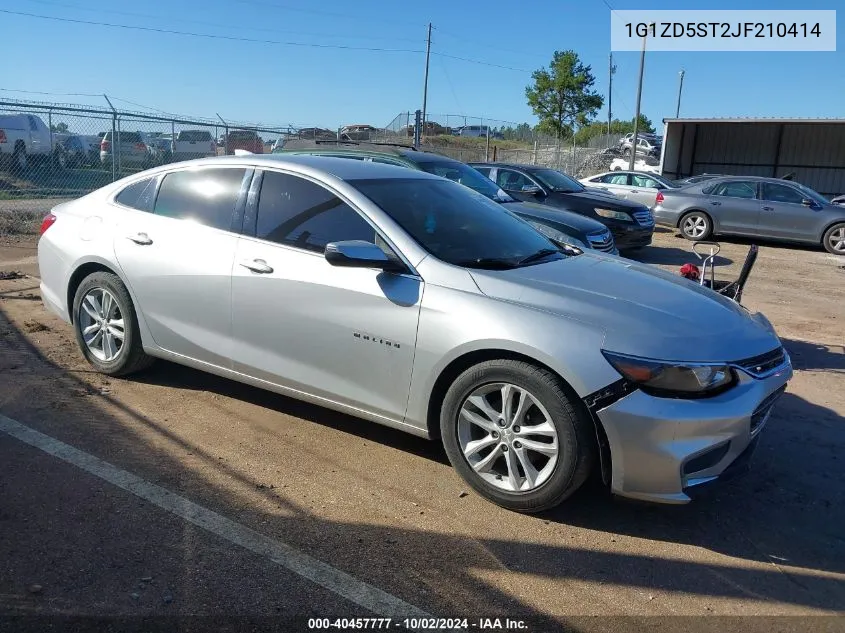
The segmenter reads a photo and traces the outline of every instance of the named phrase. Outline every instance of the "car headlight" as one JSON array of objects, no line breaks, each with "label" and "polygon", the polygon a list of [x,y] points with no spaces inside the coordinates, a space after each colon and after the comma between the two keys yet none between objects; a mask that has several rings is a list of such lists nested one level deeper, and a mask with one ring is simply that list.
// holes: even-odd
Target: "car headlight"
[{"label": "car headlight", "polygon": [[595,208],[594,210],[596,213],[598,215],[605,218],[614,219],[622,221],[632,222],[633,221],[632,217],[628,214],[624,212],[618,211],[602,208]]},{"label": "car headlight", "polygon": [[572,245],[582,250],[589,250],[592,248],[582,241],[561,231],[538,222],[528,221],[532,226],[541,233],[550,239],[560,243]]},{"label": "car headlight", "polygon": [[646,359],[609,352],[603,350],[603,354],[608,361],[620,374],[652,395],[664,397],[698,397],[714,395],[731,386],[735,381],[735,374],[728,365],[719,363],[707,364],[692,363],[688,364],[675,362]]}]

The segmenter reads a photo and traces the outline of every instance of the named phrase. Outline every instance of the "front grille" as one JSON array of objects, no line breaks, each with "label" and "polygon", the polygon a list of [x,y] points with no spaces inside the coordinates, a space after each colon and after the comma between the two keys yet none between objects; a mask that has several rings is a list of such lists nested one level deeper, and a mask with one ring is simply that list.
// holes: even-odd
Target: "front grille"
[{"label": "front grille", "polygon": [[588,240],[593,249],[604,252],[610,253],[614,251],[615,246],[612,234],[609,232],[604,232],[600,233],[587,235]]},{"label": "front grille", "polygon": [[766,398],[750,417],[750,431],[751,435],[755,434],[766,420],[771,410],[775,403],[785,391],[786,387],[783,386]]},{"label": "front grille", "polygon": [[654,225],[654,218],[652,214],[647,208],[643,210],[634,212],[633,215],[634,219],[641,225],[647,226]]},{"label": "front grille", "polygon": [[785,352],[782,346],[769,352],[747,359],[733,363],[742,368],[753,376],[757,377],[761,376],[778,367],[785,362]]}]

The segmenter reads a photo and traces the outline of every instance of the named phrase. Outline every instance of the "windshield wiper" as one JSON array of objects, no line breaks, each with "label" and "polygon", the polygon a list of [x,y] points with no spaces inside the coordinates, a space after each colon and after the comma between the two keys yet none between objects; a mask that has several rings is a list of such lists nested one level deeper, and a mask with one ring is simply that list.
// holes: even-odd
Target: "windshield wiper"
[{"label": "windshield wiper", "polygon": [[538,261],[554,254],[561,254],[561,251],[558,249],[549,248],[545,248],[525,257],[518,261],[518,265],[523,265]]},{"label": "windshield wiper", "polygon": [[516,265],[512,259],[496,258],[479,258],[475,259],[461,261],[456,263],[456,265],[470,268],[474,268],[494,270],[508,270],[516,267]]}]

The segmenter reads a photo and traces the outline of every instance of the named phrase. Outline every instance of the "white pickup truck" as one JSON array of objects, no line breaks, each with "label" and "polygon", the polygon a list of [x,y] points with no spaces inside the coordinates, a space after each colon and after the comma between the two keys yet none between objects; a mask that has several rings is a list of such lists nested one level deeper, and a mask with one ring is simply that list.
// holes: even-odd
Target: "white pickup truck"
[{"label": "white pickup truck", "polygon": [[11,162],[12,168],[18,171],[24,171],[32,158],[49,159],[53,152],[50,130],[47,126],[38,116],[30,114],[16,114],[12,115],[0,115],[0,158],[4,162]]},{"label": "white pickup truck", "polygon": [[183,130],[178,133],[176,137],[172,142],[172,161],[179,161],[197,158],[202,158],[217,155],[217,147],[211,132],[207,130]]}]

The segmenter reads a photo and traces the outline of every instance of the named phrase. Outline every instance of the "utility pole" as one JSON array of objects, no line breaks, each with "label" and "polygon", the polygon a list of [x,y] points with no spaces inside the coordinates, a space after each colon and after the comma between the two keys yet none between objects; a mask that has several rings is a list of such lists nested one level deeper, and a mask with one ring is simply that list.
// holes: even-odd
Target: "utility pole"
[{"label": "utility pole", "polygon": [[427,43],[426,52],[425,74],[424,83],[424,90],[422,112],[422,122],[423,130],[424,132],[426,119],[427,96],[430,54],[432,25],[429,22],[428,27]]},{"label": "utility pole", "polygon": [[685,72],[682,68],[679,74],[679,85],[677,102],[676,113],[676,118],[679,118],[680,109],[683,83]]},{"label": "utility pole", "polygon": [[633,131],[632,146],[630,152],[631,153],[629,165],[629,170],[633,171],[636,158],[638,143],[638,129],[641,106],[641,99],[646,47],[647,33],[642,39],[641,59],[640,60],[638,85],[635,116],[634,120]]}]

